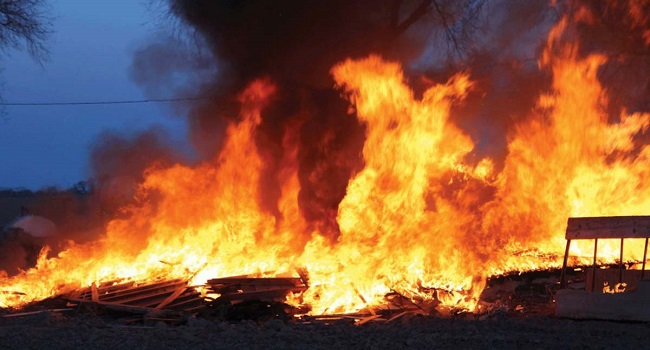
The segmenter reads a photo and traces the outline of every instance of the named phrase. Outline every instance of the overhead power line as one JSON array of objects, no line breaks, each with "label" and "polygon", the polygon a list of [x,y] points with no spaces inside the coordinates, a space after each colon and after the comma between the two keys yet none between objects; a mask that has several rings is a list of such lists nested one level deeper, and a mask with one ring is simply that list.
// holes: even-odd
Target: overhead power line
[{"label": "overhead power line", "polygon": [[211,98],[209,97],[185,97],[183,98],[153,99],[131,100],[98,101],[63,102],[4,102],[0,101],[0,106],[55,106],[78,105],[99,105],[122,104],[136,104],[143,103],[166,102],[188,101],[203,100]]}]

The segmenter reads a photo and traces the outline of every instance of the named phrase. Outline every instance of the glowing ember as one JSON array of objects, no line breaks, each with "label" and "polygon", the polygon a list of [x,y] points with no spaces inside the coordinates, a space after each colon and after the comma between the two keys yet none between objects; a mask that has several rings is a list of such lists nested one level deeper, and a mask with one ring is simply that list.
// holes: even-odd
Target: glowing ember
[{"label": "glowing ember", "polygon": [[[440,299],[443,305],[474,309],[487,277],[504,272],[559,267],[564,247],[564,230],[568,216],[634,215],[650,213],[650,186],[646,175],[650,165],[650,145],[638,145],[633,138],[650,126],[650,114],[623,114],[611,121],[604,110],[608,99],[597,78],[598,67],[606,61],[603,56],[578,57],[577,47],[559,43],[568,23],[566,17],[551,32],[540,65],[553,73],[552,90],[539,97],[537,108],[511,131],[504,167],[497,172],[491,158],[469,161],[476,143],[450,119],[450,110],[473,89],[470,73],[458,73],[445,83],[431,86],[418,99],[403,77],[401,66],[376,56],[341,62],[331,72],[337,87],[350,102],[351,114],[367,128],[363,152],[364,167],[350,179],[345,197],[338,206],[339,237],[334,242],[309,226],[302,216],[299,201],[297,123],[284,130],[284,156],[276,175],[282,189],[275,214],[265,210],[260,199],[264,163],[254,139],[265,108],[273,104],[277,88],[271,80],[254,80],[239,96],[241,110],[238,121],[228,125],[225,142],[218,156],[194,167],[150,168],[139,190],[137,204],[124,209],[124,218],[111,221],[103,238],[93,244],[71,246],[52,259],[44,251],[34,268],[0,282],[0,306],[15,306],[100,281],[118,278],[150,280],[160,276],[191,278],[194,285],[203,284],[209,279],[234,275],[255,274],[261,276],[294,274],[297,268],[309,272],[310,287],[301,300],[311,305],[314,313],[342,313],[384,303],[384,295],[393,290],[409,298]],[[618,241],[610,245],[599,243],[599,258],[613,262],[618,256]],[[625,245],[626,257],[639,260],[643,251],[642,241]],[[593,247],[573,244],[571,256],[591,256]],[[485,189],[493,190],[494,196],[485,200]],[[434,289],[457,292],[436,295]]]}]

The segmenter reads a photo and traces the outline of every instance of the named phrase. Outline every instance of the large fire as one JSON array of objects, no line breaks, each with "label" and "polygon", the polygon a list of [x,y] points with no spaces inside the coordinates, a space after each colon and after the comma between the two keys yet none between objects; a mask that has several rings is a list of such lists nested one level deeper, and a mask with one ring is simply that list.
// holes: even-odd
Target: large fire
[{"label": "large fire", "polygon": [[[560,266],[564,243],[564,230],[569,216],[630,215],[650,213],[650,185],[645,177],[650,166],[650,145],[638,145],[634,138],[650,126],[650,113],[622,114],[612,120],[604,110],[609,100],[596,75],[606,57],[595,55],[579,58],[576,46],[558,40],[568,23],[565,18],[552,29],[539,66],[552,72],[552,89],[539,97],[536,109],[510,131],[505,166],[497,172],[493,159],[472,159],[476,142],[450,119],[450,111],[473,87],[471,72],[458,73],[443,84],[433,84],[418,98],[406,81],[400,65],[375,56],[341,62],[330,70],[336,85],[350,105],[350,118],[357,118],[367,128],[363,152],[364,168],[352,176],[338,210],[339,237],[334,242],[309,226],[302,217],[298,201],[299,188],[295,124],[285,129],[284,157],[277,175],[282,191],[277,207],[280,216],[265,211],[259,201],[264,163],[254,139],[265,108],[273,104],[278,88],[268,79],[253,80],[239,96],[241,109],[238,121],[228,125],[225,143],[218,156],[195,167],[176,165],[169,168],[150,167],[137,195],[136,204],[123,209],[124,218],[111,221],[103,238],[91,244],[71,245],[56,257],[48,258],[44,251],[35,267],[0,282],[0,306],[16,306],[99,281],[120,278],[147,280],[162,276],[191,278],[195,286],[211,278],[243,274],[284,275],[303,269],[309,273],[310,288],[302,297],[315,313],[342,313],[381,303],[385,294],[392,290],[411,297],[433,298],[431,288],[457,292],[439,296],[443,304],[473,309],[489,275]],[[619,242],[599,244],[599,256],[608,262],[618,258]],[[625,257],[639,260],[643,253],[643,241],[625,244]],[[574,244],[572,256],[591,256],[593,245]],[[494,195],[485,200],[486,188]]]}]

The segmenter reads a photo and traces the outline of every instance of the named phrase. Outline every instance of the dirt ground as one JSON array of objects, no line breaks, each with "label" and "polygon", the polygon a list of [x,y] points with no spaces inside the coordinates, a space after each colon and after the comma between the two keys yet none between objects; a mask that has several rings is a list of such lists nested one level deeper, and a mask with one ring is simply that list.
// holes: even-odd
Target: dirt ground
[{"label": "dirt ground", "polygon": [[276,319],[260,323],[245,321],[237,323],[191,318],[182,325],[169,325],[160,321],[150,326],[128,326],[92,315],[78,315],[42,313],[23,317],[0,318],[0,349],[70,349],[74,348],[101,349],[301,349],[355,349],[470,348],[551,348],[556,349],[595,348],[618,348],[637,349],[650,347],[650,323],[629,323],[598,321],[577,321],[553,318],[548,316],[516,317],[505,315],[479,320],[470,315],[458,318],[437,318],[416,316],[401,319],[391,323],[368,323],[361,326],[356,326],[346,321],[336,321],[330,324],[320,323],[286,323]]}]

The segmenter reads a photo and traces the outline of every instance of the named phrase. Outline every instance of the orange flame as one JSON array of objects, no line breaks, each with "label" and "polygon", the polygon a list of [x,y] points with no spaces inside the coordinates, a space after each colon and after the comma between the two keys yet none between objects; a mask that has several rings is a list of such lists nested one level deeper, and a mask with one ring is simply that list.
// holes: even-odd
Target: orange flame
[{"label": "orange flame", "polygon": [[[440,298],[444,305],[473,309],[489,275],[559,266],[564,246],[564,230],[568,216],[631,215],[650,213],[650,188],[646,174],[650,164],[650,145],[639,144],[634,137],[650,126],[650,113],[623,113],[612,119],[605,112],[607,96],[596,75],[605,58],[597,55],[579,58],[576,46],[561,44],[560,38],[567,29],[568,19],[561,20],[551,32],[539,66],[553,72],[552,90],[540,96],[537,107],[528,118],[511,130],[504,168],[496,174],[492,159],[467,162],[475,146],[473,140],[450,120],[450,111],[473,87],[468,73],[457,74],[446,83],[432,86],[418,100],[407,84],[400,65],[373,56],[360,60],[347,60],[332,68],[332,76],[367,131],[363,152],[365,167],[352,177],[338,209],[339,239],[334,243],[310,228],[300,214],[296,131],[298,124],[288,126],[283,142],[284,154],[277,177],[282,187],[277,207],[280,216],[266,212],[260,204],[260,180],[264,165],[254,140],[263,109],[273,102],[276,87],[270,80],[254,80],[240,96],[240,121],[229,124],[223,148],[218,156],[195,167],[150,168],[139,191],[137,204],[124,209],[126,218],[110,221],[105,237],[93,244],[71,246],[53,259],[44,251],[35,267],[17,276],[0,280],[0,306],[17,306],[78,287],[115,278],[152,279],[160,276],[192,278],[192,284],[201,284],[210,278],[246,274],[289,274],[301,267],[309,271],[310,287],[303,297],[315,313],[347,312],[382,303],[385,294],[393,289],[408,297]],[[618,258],[618,243],[600,245],[599,255],[607,262]],[[625,245],[627,258],[640,259],[643,249],[640,241]],[[591,246],[573,245],[572,255],[591,256]],[[430,288],[460,292],[435,296]],[[493,198],[484,199],[484,189],[494,189]]]}]

